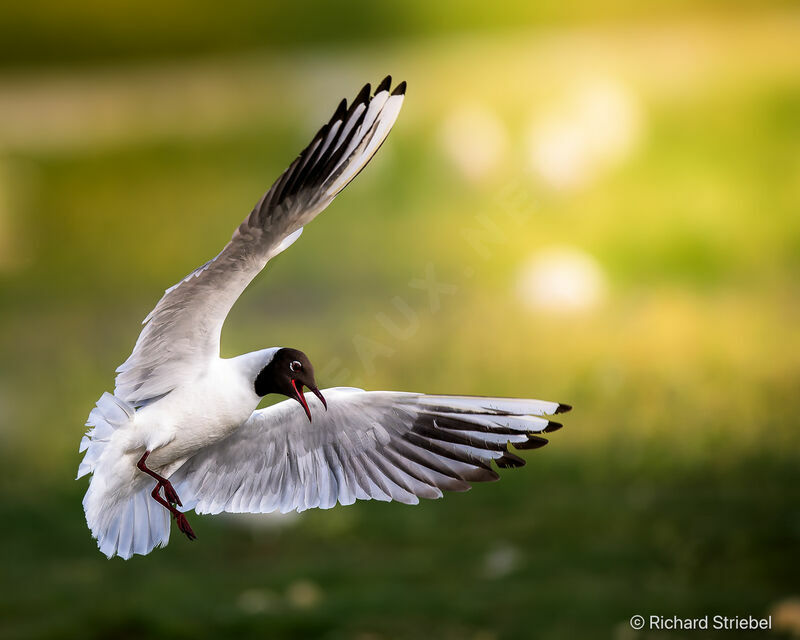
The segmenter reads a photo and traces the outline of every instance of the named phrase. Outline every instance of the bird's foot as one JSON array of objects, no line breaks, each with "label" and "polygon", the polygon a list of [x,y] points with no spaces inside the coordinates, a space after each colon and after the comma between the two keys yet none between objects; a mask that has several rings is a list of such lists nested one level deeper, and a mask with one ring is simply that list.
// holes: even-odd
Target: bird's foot
[{"label": "bird's foot", "polygon": [[197,539],[195,534],[190,526],[186,517],[183,513],[180,513],[175,516],[178,528],[181,532],[185,534],[190,541]]},{"label": "bird's foot", "polygon": [[179,505],[177,506],[182,506],[182,503],[176,491],[172,485],[168,480],[161,483],[164,491],[164,495],[166,499],[169,503]]}]

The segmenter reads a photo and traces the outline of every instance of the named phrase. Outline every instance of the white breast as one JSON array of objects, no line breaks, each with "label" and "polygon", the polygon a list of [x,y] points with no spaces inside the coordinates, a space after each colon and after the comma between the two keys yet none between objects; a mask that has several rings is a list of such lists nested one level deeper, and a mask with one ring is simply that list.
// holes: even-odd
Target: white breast
[{"label": "white breast", "polygon": [[137,411],[134,428],[137,438],[152,453],[150,459],[153,466],[163,467],[179,459],[183,459],[228,436],[248,419],[257,406],[260,399],[256,394],[249,376],[234,364],[235,360],[216,359],[197,379],[176,389],[160,400]]}]

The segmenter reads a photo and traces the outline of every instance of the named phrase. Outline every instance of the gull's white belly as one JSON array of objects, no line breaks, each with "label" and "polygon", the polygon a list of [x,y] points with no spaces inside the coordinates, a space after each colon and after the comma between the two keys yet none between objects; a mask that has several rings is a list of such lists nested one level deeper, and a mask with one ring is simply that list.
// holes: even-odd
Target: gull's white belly
[{"label": "gull's white belly", "polygon": [[203,448],[228,436],[246,421],[258,405],[259,399],[249,381],[235,375],[224,365],[225,361],[218,365],[210,367],[208,373],[190,385],[176,389],[160,400],[137,411],[134,422],[135,437],[152,453],[148,460],[148,466],[161,468],[179,460],[184,460]]}]

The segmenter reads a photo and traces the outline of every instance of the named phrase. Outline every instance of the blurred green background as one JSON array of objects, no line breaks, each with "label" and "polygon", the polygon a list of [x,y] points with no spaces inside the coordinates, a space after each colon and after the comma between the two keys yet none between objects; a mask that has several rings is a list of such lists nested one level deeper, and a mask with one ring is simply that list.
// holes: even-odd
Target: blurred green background
[{"label": "blurred green background", "polygon": [[[146,2],[18,3],[4,6],[0,20],[0,510],[0,635],[5,638],[346,638],[359,639],[656,638],[671,634],[630,630],[632,614],[773,616],[773,636],[800,634],[800,330],[800,15],[794,2],[578,2],[230,3]],[[165,288],[212,256],[341,99],[390,73],[410,86],[397,127],[372,164],[306,232],[300,242],[270,265],[234,309],[223,337],[224,356],[275,344],[302,348],[315,363],[321,385],[537,397],[575,405],[548,448],[524,454],[529,466],[503,473],[501,482],[413,507],[372,503],[296,516],[194,518],[195,544],[174,535],[168,548],[125,562],[103,558],[86,528],[80,503],[87,481],[74,481],[84,418],[134,344],[142,320]]]}]

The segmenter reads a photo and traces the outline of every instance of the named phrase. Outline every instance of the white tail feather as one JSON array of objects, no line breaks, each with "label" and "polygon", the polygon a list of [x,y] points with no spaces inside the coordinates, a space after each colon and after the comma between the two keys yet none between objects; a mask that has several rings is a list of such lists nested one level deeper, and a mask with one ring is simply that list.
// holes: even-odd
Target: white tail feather
[{"label": "white tail feather", "polygon": [[120,456],[113,443],[113,436],[118,429],[133,420],[135,413],[133,407],[124,401],[108,393],[104,393],[88,417],[87,426],[91,427],[81,441],[80,452],[86,452],[78,471],[78,478],[92,472],[90,484],[83,501],[88,525],[102,553],[110,558],[116,555],[126,560],[136,554],[147,555],[154,547],[166,545],[169,539],[170,525],[168,512],[155,502],[150,495],[151,487],[144,485],[136,475],[135,461],[126,456]]}]

